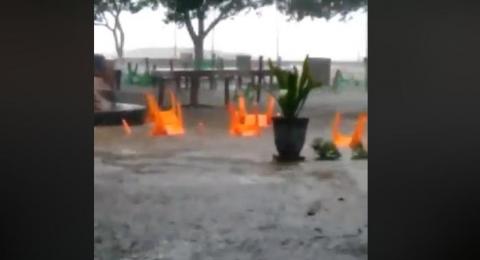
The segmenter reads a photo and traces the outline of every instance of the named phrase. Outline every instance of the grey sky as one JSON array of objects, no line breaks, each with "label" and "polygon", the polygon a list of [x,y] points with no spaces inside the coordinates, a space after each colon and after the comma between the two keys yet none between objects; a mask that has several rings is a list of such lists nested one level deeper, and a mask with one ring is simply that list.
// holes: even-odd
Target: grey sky
[{"label": "grey sky", "polygon": [[[306,54],[317,57],[329,57],[335,60],[355,60],[366,55],[367,47],[367,13],[362,11],[352,14],[352,19],[346,22],[341,22],[336,19],[328,22],[318,19],[306,19],[300,22],[289,21],[273,7],[267,7],[259,10],[262,16],[257,16],[255,12],[242,13],[231,20],[222,21],[205,41],[204,48],[210,51],[214,38],[214,49],[222,51],[248,53],[255,56],[261,55],[272,58],[276,57],[276,32],[278,26],[279,36],[279,48],[280,56],[284,59],[302,59]],[[164,47],[172,47],[174,43],[175,25],[171,24],[167,25],[162,22],[164,12],[160,9],[156,11],[144,10],[136,14],[124,13],[121,18],[126,34],[125,51],[139,48]],[[114,54],[114,46],[113,39],[109,31],[102,27],[95,26],[95,32],[94,48],[96,53]],[[193,47],[186,29],[182,27],[176,30],[178,47]]]}]

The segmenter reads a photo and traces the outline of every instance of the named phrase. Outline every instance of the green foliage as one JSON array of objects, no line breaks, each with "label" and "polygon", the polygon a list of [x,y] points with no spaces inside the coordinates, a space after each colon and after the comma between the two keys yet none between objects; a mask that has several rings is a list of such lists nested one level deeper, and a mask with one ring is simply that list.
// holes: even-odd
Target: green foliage
[{"label": "green foliage", "polygon": [[167,23],[174,22],[178,24],[185,24],[187,19],[195,19],[200,17],[205,18],[209,12],[216,10],[220,12],[219,16],[221,20],[231,17],[244,10],[255,9],[269,4],[273,4],[274,0],[140,0],[139,5],[143,7],[150,7],[156,10],[160,5],[166,8],[166,17],[164,21]]},{"label": "green foliage", "polygon": [[103,23],[107,22],[105,18],[105,14],[108,13],[112,14],[113,16],[117,15],[123,11],[128,11],[135,12],[141,9],[138,1],[134,0],[94,0],[94,14],[95,22],[99,22]]},{"label": "green foliage", "polygon": [[338,15],[340,19],[345,20],[350,12],[359,10],[363,8],[367,11],[367,0],[298,0],[276,0],[278,10],[296,20],[300,21],[306,17],[317,18],[324,18],[328,20]]},{"label": "green foliage", "polygon": [[364,148],[362,143],[361,142],[359,143],[353,147],[352,148],[352,160],[364,160],[368,159],[368,153]]},{"label": "green foliage", "polygon": [[317,154],[319,160],[335,160],[340,159],[341,155],[339,151],[333,142],[324,140],[325,139],[319,138],[315,138],[317,139],[314,139],[311,145],[311,146]]},{"label": "green foliage", "polygon": [[311,75],[307,56],[304,61],[301,76],[295,66],[292,71],[282,69],[276,66],[269,59],[268,63],[271,70],[277,80],[280,94],[277,100],[281,109],[282,113],[285,118],[297,118],[303,107],[311,90],[322,86],[322,82],[315,82]]},{"label": "green foliage", "polygon": [[139,0],[135,7],[139,10],[144,7],[150,7],[155,9],[162,5],[167,9],[165,22],[174,22],[180,24],[185,23],[185,13],[190,11],[190,18],[197,18],[212,10],[218,10],[224,18],[232,17],[242,11],[256,9],[265,6],[275,4],[279,10],[292,18],[300,21],[306,17],[329,19],[337,15],[344,19],[350,12],[358,10],[362,8],[367,8],[367,0],[274,0]]}]

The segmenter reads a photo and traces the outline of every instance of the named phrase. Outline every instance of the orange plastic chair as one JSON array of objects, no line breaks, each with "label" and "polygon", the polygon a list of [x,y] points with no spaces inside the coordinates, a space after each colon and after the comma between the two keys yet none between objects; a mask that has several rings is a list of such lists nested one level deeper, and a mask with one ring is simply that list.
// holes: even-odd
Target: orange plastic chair
[{"label": "orange plastic chair", "polygon": [[179,103],[172,91],[168,90],[171,102],[170,109],[166,110],[162,110],[155,99],[152,94],[146,94],[147,104],[147,121],[154,123],[151,131],[151,135],[155,136],[164,135],[179,135],[185,133],[183,121],[183,118],[180,101]]},{"label": "orange plastic chair", "polygon": [[228,110],[230,118],[230,120],[229,133],[233,136],[257,136],[261,133],[261,129],[258,123],[258,117],[254,117],[257,118],[252,122],[247,122],[243,120],[243,123],[242,121],[241,114],[242,114],[240,110],[236,110],[232,104],[228,104]]},{"label": "orange plastic chair", "polygon": [[274,113],[275,107],[275,99],[273,96],[269,95],[267,103],[266,110],[264,114],[260,114],[258,115],[259,125],[262,127],[266,127],[271,125],[272,123],[272,118]]},{"label": "orange plastic chair", "polygon": [[332,126],[332,137],[333,141],[337,147],[352,147],[356,145],[362,141],[363,134],[365,125],[367,120],[367,116],[366,113],[360,113],[357,119],[355,127],[353,133],[349,135],[342,134],[339,129],[341,121],[341,114],[337,112],[334,119]]},{"label": "orange plastic chair", "polygon": [[258,125],[261,127],[267,127],[271,125],[275,107],[275,101],[274,97],[270,95],[268,99],[267,105],[265,113],[259,113],[256,104],[254,107],[255,113],[248,113],[246,106],[245,98],[243,96],[239,96],[238,101],[238,108],[240,119],[246,123],[244,124],[252,124],[258,121]]},{"label": "orange plastic chair", "polygon": [[145,96],[147,105],[146,122],[154,122],[156,117],[156,115],[160,110],[160,109],[153,94],[149,93],[145,93]]}]

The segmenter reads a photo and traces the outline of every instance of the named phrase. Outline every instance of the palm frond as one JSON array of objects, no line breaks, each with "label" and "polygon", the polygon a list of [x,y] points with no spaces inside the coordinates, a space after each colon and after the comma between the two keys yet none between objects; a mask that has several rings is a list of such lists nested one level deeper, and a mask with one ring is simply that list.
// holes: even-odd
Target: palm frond
[{"label": "palm frond", "polygon": [[293,71],[283,70],[276,66],[274,66],[270,59],[268,63],[273,74],[277,79],[280,91],[286,91],[285,95],[280,95],[277,100],[282,111],[283,116],[289,118],[297,117],[303,108],[308,96],[312,89],[322,86],[322,82],[315,82],[311,75],[307,56],[303,63],[302,72],[300,75],[296,67],[293,68]]}]

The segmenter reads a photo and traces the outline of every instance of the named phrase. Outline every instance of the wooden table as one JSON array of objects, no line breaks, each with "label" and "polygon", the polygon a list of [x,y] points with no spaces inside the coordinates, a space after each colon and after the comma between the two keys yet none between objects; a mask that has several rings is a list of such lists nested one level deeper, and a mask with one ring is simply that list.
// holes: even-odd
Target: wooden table
[{"label": "wooden table", "polygon": [[[157,69],[152,74],[158,88],[158,100],[159,104],[163,104],[163,100],[165,85],[165,81],[169,79],[176,82],[178,88],[179,79],[183,77],[190,79],[191,84],[190,93],[190,106],[199,106],[198,100],[200,83],[200,77],[207,77],[211,79],[217,76],[224,79],[225,105],[229,104],[230,98],[230,94],[229,87],[230,81],[236,77],[240,85],[242,77],[250,77],[254,83],[256,78],[260,84],[264,76],[270,76],[270,84],[274,80],[270,71],[254,70],[247,71],[234,68],[227,68],[223,69],[205,69],[201,70],[187,69],[180,69],[176,70],[166,69]],[[261,92],[259,87],[257,91],[257,101],[259,101]]]}]

